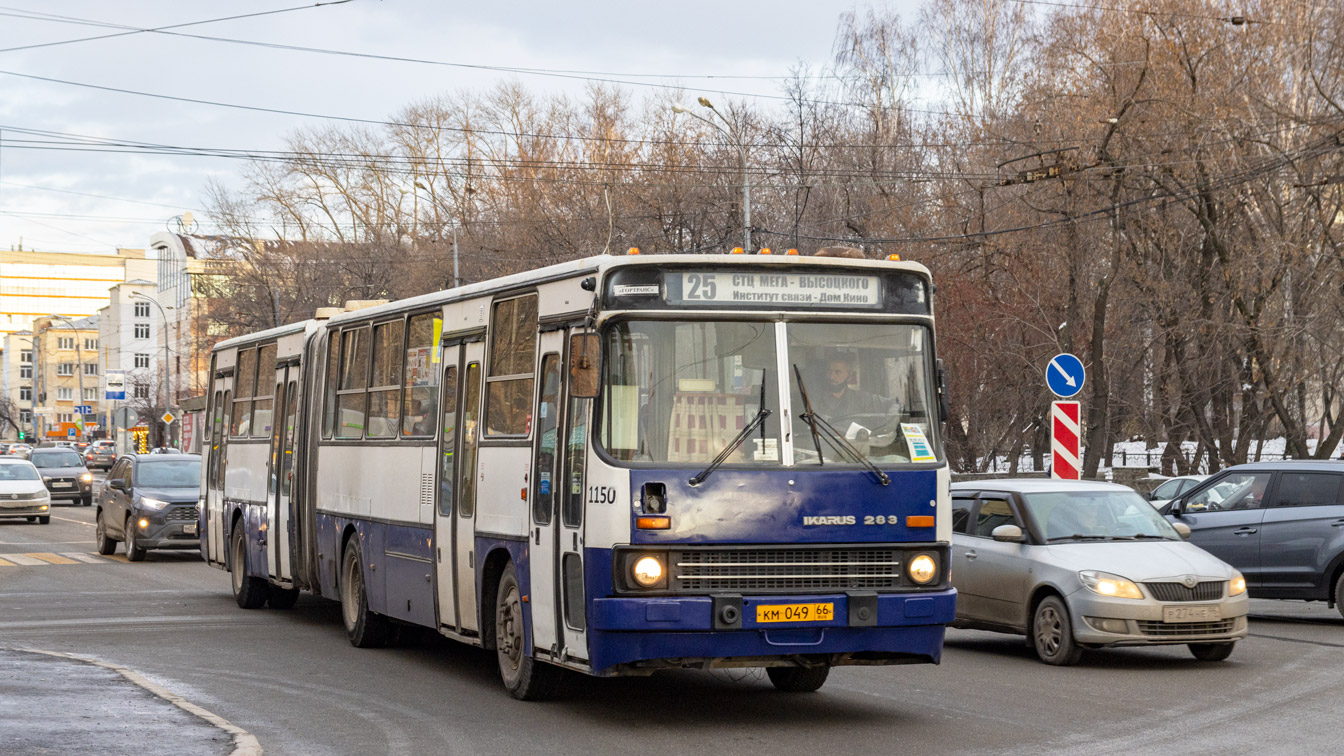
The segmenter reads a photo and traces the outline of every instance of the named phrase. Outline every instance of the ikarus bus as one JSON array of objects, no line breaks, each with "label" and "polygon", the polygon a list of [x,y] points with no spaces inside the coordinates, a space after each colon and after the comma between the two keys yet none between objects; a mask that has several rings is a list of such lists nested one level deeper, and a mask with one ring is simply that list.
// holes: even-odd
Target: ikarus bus
[{"label": "ikarus bus", "polygon": [[544,696],[563,669],[600,676],[641,675],[672,668],[761,667],[782,691],[816,691],[834,666],[937,663],[956,597],[948,581],[949,493],[940,429],[945,407],[935,347],[931,274],[918,263],[787,255],[632,255],[592,257],[402,301],[353,303],[311,320],[219,343],[212,353],[208,450],[202,489],[201,546],[209,564],[229,571],[239,606],[289,608],[303,589],[340,602],[346,633],[358,648],[390,644],[403,624],[434,628],[445,636],[496,651],[503,684],[518,699]]}]

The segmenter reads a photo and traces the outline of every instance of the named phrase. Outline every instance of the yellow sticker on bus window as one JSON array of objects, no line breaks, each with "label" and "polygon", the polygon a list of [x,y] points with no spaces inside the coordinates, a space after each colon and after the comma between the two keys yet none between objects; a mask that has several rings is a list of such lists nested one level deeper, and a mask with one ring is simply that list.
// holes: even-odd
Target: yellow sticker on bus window
[{"label": "yellow sticker on bus window", "polygon": [[936,457],[920,425],[901,423],[901,429],[910,451],[910,462],[921,462],[936,461]]},{"label": "yellow sticker on bus window", "polygon": [[441,349],[440,344],[442,334],[443,322],[442,318],[434,318],[432,322],[433,326],[432,338],[431,359],[432,364],[440,364]]}]

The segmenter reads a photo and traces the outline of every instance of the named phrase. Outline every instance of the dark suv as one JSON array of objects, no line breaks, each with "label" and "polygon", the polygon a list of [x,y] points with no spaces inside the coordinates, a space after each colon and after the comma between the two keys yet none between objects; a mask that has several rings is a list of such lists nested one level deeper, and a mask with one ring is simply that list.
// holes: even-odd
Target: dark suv
[{"label": "dark suv", "polygon": [[1240,570],[1246,578],[1250,596],[1258,598],[1324,600],[1344,613],[1344,461],[1289,461],[1238,465],[1217,473],[1164,506],[1160,511],[1173,521],[1186,524],[1191,530],[1191,541]]},{"label": "dark suv", "polygon": [[33,450],[29,458],[42,476],[43,481],[53,500],[66,499],[88,506],[92,503],[93,475],[88,471],[80,454],[72,449],[64,447],[46,447]]},{"label": "dark suv", "polygon": [[198,529],[201,459],[199,455],[133,455],[121,456],[114,464],[98,497],[96,517],[96,539],[99,552],[108,556],[115,551],[117,542],[123,542],[129,561],[142,561],[148,549],[200,549]]}]

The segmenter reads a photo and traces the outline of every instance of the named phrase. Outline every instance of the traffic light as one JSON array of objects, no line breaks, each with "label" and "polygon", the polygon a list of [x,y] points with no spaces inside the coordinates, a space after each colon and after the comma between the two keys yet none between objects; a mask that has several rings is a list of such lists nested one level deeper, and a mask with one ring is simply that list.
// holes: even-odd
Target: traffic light
[{"label": "traffic light", "polygon": [[18,435],[18,440],[22,442],[25,438],[25,434],[23,430],[19,430]]}]

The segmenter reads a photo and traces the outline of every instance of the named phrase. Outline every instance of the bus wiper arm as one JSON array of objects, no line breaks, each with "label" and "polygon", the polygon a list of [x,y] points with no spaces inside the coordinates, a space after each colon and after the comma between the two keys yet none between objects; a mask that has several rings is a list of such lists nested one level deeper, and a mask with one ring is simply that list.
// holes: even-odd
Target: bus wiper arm
[{"label": "bus wiper arm", "polygon": [[882,485],[889,485],[890,477],[855,447],[837,430],[825,420],[814,413],[804,386],[800,370],[796,363],[793,365],[806,410],[800,417],[810,426],[819,457],[819,463],[823,459],[820,440],[823,437],[837,449],[845,453],[855,461],[863,465],[873,472]]},{"label": "bus wiper arm", "polygon": [[763,405],[756,415],[733,440],[728,443],[724,448],[709,464],[706,468],[689,479],[689,485],[695,486],[701,483],[725,461],[750,435],[758,427],[773,413]]}]

